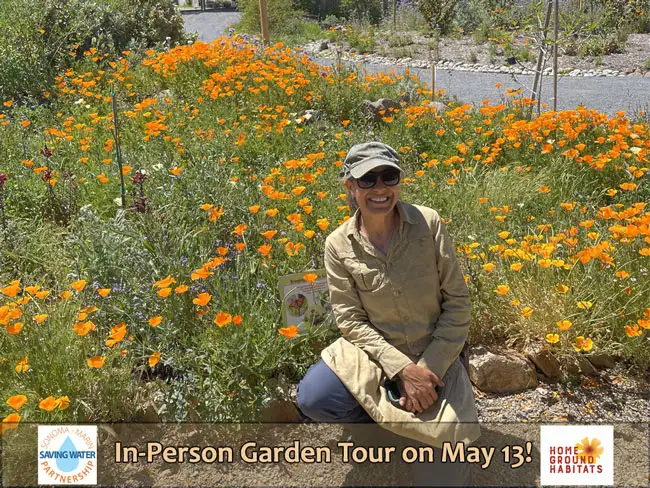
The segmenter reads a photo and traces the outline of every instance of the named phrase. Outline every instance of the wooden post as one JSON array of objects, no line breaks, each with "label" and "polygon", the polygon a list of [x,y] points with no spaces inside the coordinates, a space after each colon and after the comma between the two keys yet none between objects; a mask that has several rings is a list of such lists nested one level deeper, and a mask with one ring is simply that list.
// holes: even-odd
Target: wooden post
[{"label": "wooden post", "polygon": [[111,91],[114,131],[114,135],[116,156],[120,178],[121,202],[121,208],[126,211],[125,187],[123,169],[122,158],[119,135],[119,126],[116,103],[115,91],[113,87]]},{"label": "wooden post", "polygon": [[541,98],[542,74],[542,67],[545,51],[545,45],[547,37],[547,32],[553,7],[553,0],[548,0],[548,3],[543,27],[542,38],[542,43],[540,47],[537,62],[533,90],[533,100],[539,100]]},{"label": "wooden post", "polygon": [[553,61],[553,81],[554,85],[553,94],[553,111],[557,111],[558,80],[558,42],[559,20],[559,0],[554,0],[554,38]]},{"label": "wooden post", "polygon": [[263,41],[264,45],[269,45],[269,34],[268,17],[268,13],[266,0],[259,0],[260,12],[261,28]]}]

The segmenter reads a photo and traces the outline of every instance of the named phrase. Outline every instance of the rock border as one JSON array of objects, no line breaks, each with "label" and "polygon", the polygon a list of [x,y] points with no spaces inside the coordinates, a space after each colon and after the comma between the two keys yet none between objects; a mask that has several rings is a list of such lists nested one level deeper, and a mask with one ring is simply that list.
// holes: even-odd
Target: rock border
[{"label": "rock border", "polygon": [[[443,59],[436,63],[436,68],[452,71],[462,71],[519,75],[535,75],[534,69],[519,65],[483,65]],[[427,60],[407,58],[396,58],[384,57],[377,54],[357,54],[357,50],[345,47],[341,52],[341,60],[352,61],[374,64],[404,66],[411,68],[430,69],[432,64]],[[609,69],[594,69],[584,70],[576,68],[570,71],[566,70],[560,73],[559,77],[641,77],[650,78],[650,71],[643,73],[639,68],[635,70],[631,68],[624,71]],[[310,56],[335,59],[339,54],[335,44],[324,39],[307,43],[301,46],[296,46],[296,50]],[[543,75],[548,76],[552,75],[552,68],[548,67],[543,70]]]}]

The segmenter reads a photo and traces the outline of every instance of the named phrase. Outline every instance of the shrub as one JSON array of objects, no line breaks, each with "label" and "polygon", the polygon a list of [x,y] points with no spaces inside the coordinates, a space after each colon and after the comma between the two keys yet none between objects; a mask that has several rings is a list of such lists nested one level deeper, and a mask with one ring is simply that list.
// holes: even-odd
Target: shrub
[{"label": "shrub", "polygon": [[455,13],[455,7],[458,0],[416,0],[416,5],[431,27],[435,29],[439,29],[442,34],[448,34],[453,29],[453,20]]},{"label": "shrub", "polygon": [[[268,0],[267,5],[270,36],[289,34],[299,29],[303,13],[292,0]],[[261,33],[261,26],[258,0],[240,0],[239,7],[242,13],[239,25],[239,30],[248,33]]]},{"label": "shrub", "polygon": [[153,47],[167,41],[169,46],[173,46],[185,41],[183,19],[170,0],[143,0],[137,3],[126,0],[4,0],[3,8],[0,12],[0,97],[4,99],[38,98],[51,85],[54,74],[72,65],[76,60],[80,60],[89,49],[96,48],[101,56],[105,53],[118,54],[125,49]]},{"label": "shrub", "polygon": [[379,24],[381,17],[381,3],[371,0],[341,0],[340,5],[341,11],[345,18],[351,21],[365,21],[375,25]]}]

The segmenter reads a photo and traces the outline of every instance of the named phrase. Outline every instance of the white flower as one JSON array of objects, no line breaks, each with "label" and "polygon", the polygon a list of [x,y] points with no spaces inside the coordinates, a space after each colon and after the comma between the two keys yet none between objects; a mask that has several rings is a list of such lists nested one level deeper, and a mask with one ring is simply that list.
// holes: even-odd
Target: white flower
[{"label": "white flower", "polygon": [[120,207],[122,206],[122,202],[121,197],[118,197],[112,200],[116,203],[116,205]]},{"label": "white flower", "polygon": [[77,105],[80,105],[85,103],[85,99],[82,98],[74,102],[76,106]]}]

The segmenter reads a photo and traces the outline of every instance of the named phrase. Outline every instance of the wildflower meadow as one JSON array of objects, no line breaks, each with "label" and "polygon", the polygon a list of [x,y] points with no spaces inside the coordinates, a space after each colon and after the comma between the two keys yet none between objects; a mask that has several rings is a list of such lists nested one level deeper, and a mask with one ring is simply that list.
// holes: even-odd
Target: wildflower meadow
[{"label": "wildflower meadow", "polygon": [[[351,69],[323,67],[279,43],[266,47],[248,37],[233,34],[209,44],[197,42],[164,50],[124,51],[117,57],[93,48],[80,52],[74,67],[61,72],[40,105],[8,99],[0,101],[0,416],[5,422],[75,422],[128,421],[153,400],[160,412],[175,420],[232,421],[255,420],[271,397],[270,380],[282,375],[296,383],[338,331],[310,323],[306,334],[282,325],[277,281],[283,274],[304,273],[307,282],[321,266],[325,237],[350,216],[339,171],[349,146],[368,140],[384,141],[400,152],[407,175],[402,184],[402,200],[435,208],[445,220],[471,293],[473,320],[469,339],[472,344],[499,344],[518,349],[537,341],[559,357],[600,353],[615,355],[640,374],[650,363],[650,232],[649,185],[650,131],[646,122],[632,120],[621,112],[612,117],[581,107],[571,111],[533,113],[531,101],[504,87],[503,97],[475,107],[433,93],[411,73],[366,75]],[[401,99],[401,108],[386,110],[380,122],[365,117],[362,100]],[[449,106],[446,112],[429,103],[435,98]],[[304,116],[307,109],[318,110],[319,117]]]}]

